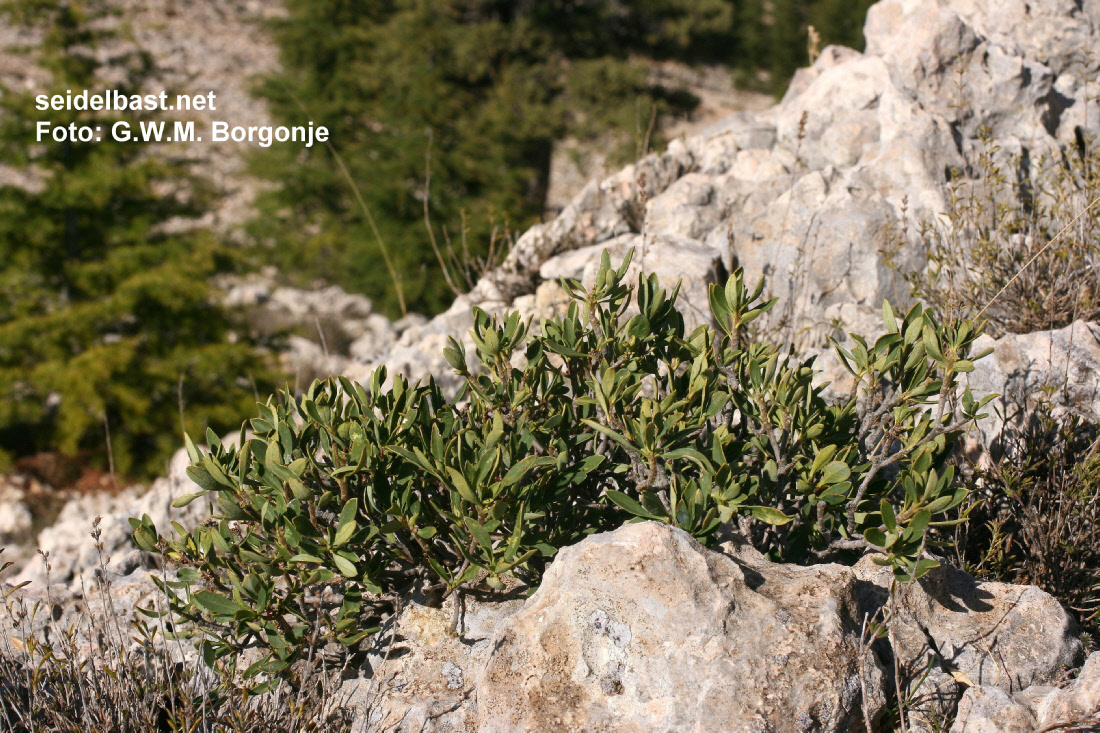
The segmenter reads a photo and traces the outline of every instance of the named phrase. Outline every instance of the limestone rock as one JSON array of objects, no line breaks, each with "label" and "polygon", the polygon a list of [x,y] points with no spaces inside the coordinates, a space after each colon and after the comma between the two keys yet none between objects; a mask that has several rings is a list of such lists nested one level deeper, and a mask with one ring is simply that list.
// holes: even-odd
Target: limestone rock
[{"label": "limestone rock", "polygon": [[496,594],[485,600],[472,593],[465,594],[457,630],[454,625],[456,597],[451,595],[440,609],[409,602],[405,607],[391,630],[385,631],[376,638],[366,665],[357,678],[345,682],[340,692],[344,706],[353,709],[358,719],[365,720],[369,730],[390,733],[420,733],[476,730],[477,710],[475,703],[477,676],[492,648],[491,635],[500,623],[523,605],[522,586],[504,594]]},{"label": "limestone rock", "polygon": [[994,349],[993,354],[975,363],[975,371],[969,375],[968,383],[975,394],[995,394],[1000,395],[986,410],[992,417],[979,426],[986,443],[995,444],[1005,426],[996,413],[1011,415],[1048,387],[1052,388],[1049,398],[1064,409],[1068,406],[1077,411],[1095,418],[1100,415],[1100,392],[1097,377],[1100,372],[1100,325],[1078,321],[1061,329],[1024,334],[1008,334],[996,340],[983,336],[973,346],[978,352],[990,346]]},{"label": "limestone rock", "polygon": [[1032,733],[1036,727],[1036,719],[1026,707],[1013,699],[1009,694],[1000,688],[988,686],[976,686],[968,688],[959,703],[957,716],[951,728],[951,733]]},{"label": "limestone rock", "polygon": [[1034,713],[1044,727],[1058,724],[1067,724],[1094,716],[1098,719],[1092,721],[1100,728],[1100,652],[1093,652],[1086,661],[1077,678],[1065,688],[1052,690],[1034,705]]},{"label": "limestone rock", "polygon": [[[943,565],[914,583],[897,586],[894,652],[906,677],[919,680],[932,656],[932,666],[923,683],[913,692],[913,710],[926,720],[942,719],[951,712],[965,684],[999,688],[1011,695],[1034,685],[1048,685],[1077,663],[1082,648],[1071,616],[1053,597],[1034,586],[1021,586],[995,582],[980,582],[961,570]],[[888,602],[892,571],[875,564],[866,556],[852,570],[862,582],[863,612],[872,613]],[[881,647],[884,658],[892,653],[888,647]]]},{"label": "limestone rock", "polygon": [[873,711],[883,707],[882,674],[870,653],[860,661],[855,578],[848,569],[837,566],[780,570],[785,582],[779,588],[725,556],[706,550],[680,530],[649,522],[628,525],[561,550],[536,594],[499,628],[477,686],[479,731],[647,731],[652,730],[743,731],[848,731],[861,716],[861,661]]},{"label": "limestone rock", "polygon": [[1090,731],[1100,729],[1100,653],[1092,653],[1074,681],[1062,688],[1038,685],[1030,687],[1011,696],[998,687],[981,686],[968,689],[960,702],[956,721],[951,729],[952,733],[1028,733],[1039,729],[1046,731]]},{"label": "limestone rock", "polygon": [[389,320],[379,314],[371,314],[365,320],[356,323],[360,330],[355,339],[348,348],[349,355],[358,361],[368,363],[375,360],[391,346],[396,339],[397,334],[394,327]]}]

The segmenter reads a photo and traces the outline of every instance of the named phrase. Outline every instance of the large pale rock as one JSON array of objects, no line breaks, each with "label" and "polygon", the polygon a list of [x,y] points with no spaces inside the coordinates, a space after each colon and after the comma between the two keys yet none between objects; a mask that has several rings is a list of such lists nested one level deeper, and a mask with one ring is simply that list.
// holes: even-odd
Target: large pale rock
[{"label": "large pale rock", "polygon": [[[928,721],[943,720],[951,711],[967,683],[1003,689],[1009,695],[1034,685],[1048,685],[1077,663],[1082,648],[1071,616],[1053,597],[1034,586],[1022,586],[993,582],[979,582],[963,571],[943,565],[914,583],[896,585],[893,649],[883,648],[884,654],[896,654],[905,678],[919,681],[932,656],[932,667],[922,683],[912,692],[911,708],[920,717]],[[889,603],[892,573],[865,557],[852,570],[863,583],[863,612],[873,612]]]},{"label": "large pale rock", "polygon": [[[393,345],[397,335],[396,330],[389,320],[379,314],[372,314],[363,321],[354,321],[355,333],[355,340],[350,344],[348,351],[351,357],[361,362],[369,363],[375,360]],[[348,328],[348,333],[353,333],[352,329]]]},{"label": "large pale rock", "polygon": [[714,182],[711,177],[698,173],[689,173],[675,182],[659,196],[647,201],[646,224],[655,231],[688,239],[700,239],[718,224],[721,213],[711,206],[716,194]]},{"label": "large pale rock", "polygon": [[682,531],[657,523],[636,523],[561,550],[537,593],[496,631],[491,654],[478,681],[477,702],[480,731],[848,731],[860,717],[862,667],[873,712],[882,707],[881,672],[871,654],[860,660],[855,578],[851,571],[836,565],[779,570],[769,579],[701,546]]},{"label": "large pale rock", "polygon": [[1100,652],[1094,652],[1088,658],[1076,679],[1063,689],[1054,689],[1034,704],[1034,713],[1045,727],[1060,723],[1064,724],[1096,716],[1093,724],[1100,728]]},{"label": "large pale rock", "polygon": [[1003,439],[1002,432],[1007,428],[1010,434],[1017,427],[1011,423],[1006,426],[1000,415],[1013,415],[1048,389],[1047,398],[1057,405],[1056,414],[1068,408],[1095,419],[1100,412],[1100,324],[1078,321],[1064,328],[1027,334],[1008,334],[996,340],[983,335],[974,345],[976,352],[993,347],[993,353],[975,364],[975,371],[968,375],[967,383],[975,394],[995,394],[1000,396],[985,410],[991,418],[979,424],[981,436],[989,446],[996,448]]},{"label": "large pale rock", "polygon": [[1028,708],[1015,700],[1006,692],[1000,688],[987,686],[975,686],[967,689],[959,703],[955,722],[950,729],[951,733],[1033,733],[1036,727],[1037,721]]},{"label": "large pale rock", "polygon": [[[797,96],[788,93],[789,103],[782,105],[778,120],[778,138],[786,148],[797,152],[799,161],[809,170],[820,170],[830,165],[838,168],[852,166],[860,160],[865,146],[878,142],[881,126],[878,110],[880,98],[890,84],[889,69],[881,58],[861,55],[848,49],[840,50],[831,46],[811,71],[818,73]],[[842,95],[848,104],[838,106],[834,100]]]},{"label": "large pale rock", "polygon": [[1034,730],[1076,732],[1100,730],[1100,653],[1092,653],[1074,681],[1062,688],[1046,686],[1032,686],[1012,697],[1000,688],[985,686],[969,688],[960,702],[952,733],[1030,733]]},{"label": "large pale rock", "polygon": [[375,638],[366,664],[357,677],[345,682],[340,692],[343,706],[354,711],[357,718],[366,721],[367,729],[381,733],[419,733],[476,730],[475,684],[479,673],[492,648],[491,637],[501,621],[520,609],[524,601],[522,586],[506,594],[495,594],[484,600],[467,592],[458,613],[455,608],[456,598],[453,594],[438,609],[410,601],[402,610],[394,625]]}]

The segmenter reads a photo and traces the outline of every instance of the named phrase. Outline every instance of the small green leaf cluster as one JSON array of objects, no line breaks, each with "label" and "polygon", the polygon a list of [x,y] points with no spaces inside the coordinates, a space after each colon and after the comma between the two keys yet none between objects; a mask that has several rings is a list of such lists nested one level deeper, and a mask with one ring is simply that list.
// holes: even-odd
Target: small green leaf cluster
[{"label": "small green leaf cluster", "polygon": [[919,576],[935,564],[923,556],[927,530],[966,497],[946,464],[954,439],[987,400],[957,393],[956,376],[973,368],[970,348],[981,327],[965,322],[944,327],[919,306],[900,317],[884,304],[887,335],[838,353],[862,389],[843,405],[828,404],[814,381],[813,359],[798,361],[791,350],[749,338],[747,325],[776,304],[746,287],[741,270],[709,292],[717,330],[704,325],[688,333],[676,302],[678,288],[663,290],[654,274],[625,284],[632,253],[616,269],[606,252],[592,288],[562,280],[573,302],[562,317],[543,321],[535,332],[514,313],[501,320],[475,308],[471,350],[452,338],[444,356],[466,383],[455,400],[447,400],[432,379],[424,386],[376,370],[366,386],[340,378],[315,383],[298,399],[286,393],[267,402],[234,448],[209,435],[210,453],[203,454],[188,440],[190,475],[202,492],[178,500],[179,505],[211,492],[220,508],[206,525],[167,543],[146,518],[132,521],[139,546],[159,549],[180,568],[178,582],[166,583],[177,612],[205,631],[204,654],[209,662],[257,643],[269,652],[251,671],[280,674],[318,639],[353,647],[373,631],[376,601],[418,587],[440,599],[478,584],[500,589],[509,575],[533,585],[557,549],[625,521],[657,520],[679,527],[709,544],[730,524],[779,560],[802,562],[870,549],[902,579]]}]

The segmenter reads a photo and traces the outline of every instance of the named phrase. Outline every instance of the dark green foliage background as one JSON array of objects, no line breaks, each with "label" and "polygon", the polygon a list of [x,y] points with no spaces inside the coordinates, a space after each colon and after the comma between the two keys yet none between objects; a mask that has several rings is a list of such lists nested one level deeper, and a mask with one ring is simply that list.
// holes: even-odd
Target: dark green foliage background
[{"label": "dark green foliage background", "polygon": [[[805,26],[815,24],[826,41],[861,47],[860,30],[867,0],[845,5],[829,0],[750,0],[642,0],[614,2],[503,0],[286,0],[288,16],[272,28],[283,54],[282,70],[256,85],[279,123],[323,123],[389,245],[409,309],[433,313],[451,302],[422,220],[427,153],[431,155],[430,215],[437,237],[459,240],[464,228],[473,258],[485,254],[493,228],[519,233],[543,214],[552,144],[564,137],[607,142],[612,165],[642,153],[650,120],[689,112],[697,100],[682,90],[652,86],[645,66],[648,58],[723,65],[742,79],[777,92],[806,57]],[[381,261],[379,247],[348,183],[328,147],[273,146],[255,157],[254,170],[272,182],[250,231],[263,246],[247,250],[228,248],[207,231],[170,234],[164,223],[201,216],[213,204],[211,187],[189,175],[184,165],[123,143],[33,145],[37,113],[30,94],[10,89],[0,98],[0,160],[40,186],[0,188],[0,472],[20,457],[53,451],[107,469],[106,427],[110,427],[116,472],[134,477],[156,474],[180,439],[180,380],[188,430],[233,426],[275,383],[255,348],[229,339],[232,324],[207,286],[212,275],[272,262],[303,284],[320,277],[371,297],[391,316],[399,311],[392,279]],[[34,94],[94,87],[104,59],[94,54],[110,32],[128,34],[125,12],[108,0],[0,0],[4,23],[37,25],[47,32],[43,44],[24,50],[50,71],[52,83]],[[155,61],[136,46],[127,58],[110,60],[127,78],[111,86],[139,89]],[[111,125],[110,116],[50,111],[50,122]],[[759,82],[758,70],[770,71],[773,82]],[[659,126],[648,147],[662,147]]]},{"label": "dark green foliage background", "polygon": [[[227,316],[216,307],[206,284],[211,275],[236,268],[241,258],[208,233],[168,234],[161,228],[169,219],[194,217],[204,212],[210,194],[181,167],[144,155],[145,147],[120,142],[27,144],[35,139],[36,112],[31,94],[7,92],[0,101],[0,150],[3,160],[41,180],[38,187],[0,186],[0,470],[6,470],[13,458],[53,450],[108,468],[107,429],[111,431],[114,468],[122,477],[162,474],[166,462],[181,440],[180,398],[186,406],[186,422],[194,429],[207,424],[221,431],[237,424],[254,402],[253,381],[263,390],[272,388],[262,358],[245,343],[229,343]],[[40,24],[47,34],[41,48],[43,64],[53,73],[53,90],[91,88],[100,67],[90,51],[104,38],[91,30],[103,11],[82,12],[81,5],[43,2],[4,5],[5,20]],[[56,125],[99,125],[106,131],[115,120],[99,113],[52,111],[49,120]],[[132,72],[125,88],[135,88],[145,70],[141,54],[121,61]]]},{"label": "dark green foliage background", "polygon": [[[749,83],[761,69],[772,73],[764,88],[780,93],[794,70],[807,62],[806,26],[815,25],[824,41],[862,48],[862,25],[869,0],[779,0],[766,6],[761,0],[637,0],[617,3],[558,0],[288,0],[289,18],[275,26],[285,69],[260,87],[281,124],[303,124],[308,118],[331,128],[333,149],[344,159],[393,257],[409,309],[432,312],[446,307],[454,295],[443,283],[423,219],[425,155],[432,143],[431,221],[441,242],[444,226],[455,240],[465,219],[473,255],[484,254],[494,224],[521,231],[542,216],[553,141],[567,137],[616,142],[608,152],[614,164],[639,155],[654,109],[659,118],[689,112],[698,101],[685,91],[651,86],[643,59],[674,59],[689,63],[723,64]],[[269,259],[305,281],[320,277],[371,296],[393,316],[399,304],[373,232],[329,149],[273,146],[256,159],[256,171],[277,182],[253,228]],[[664,142],[657,134],[649,148],[660,149]]]}]

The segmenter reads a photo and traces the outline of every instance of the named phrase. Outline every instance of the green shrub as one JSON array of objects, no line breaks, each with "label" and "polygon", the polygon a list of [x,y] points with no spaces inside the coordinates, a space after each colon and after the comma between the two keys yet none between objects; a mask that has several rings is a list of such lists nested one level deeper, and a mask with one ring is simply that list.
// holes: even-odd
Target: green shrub
[{"label": "green shrub", "polygon": [[501,322],[476,309],[471,355],[454,339],[444,355],[466,382],[458,399],[449,402],[434,383],[411,385],[378,369],[365,387],[342,378],[316,383],[298,400],[286,394],[263,405],[236,447],[220,445],[212,433],[208,456],[188,441],[192,477],[221,509],[207,524],[171,543],[161,539],[147,517],[131,520],[139,547],[161,550],[179,569],[180,582],[170,585],[174,611],[203,631],[203,656],[209,662],[257,644],[269,653],[249,671],[284,674],[306,645],[325,638],[352,647],[372,632],[370,619],[383,599],[417,586],[440,599],[482,582],[498,589],[509,574],[533,585],[556,549],[628,520],[652,519],[680,527],[707,544],[731,521],[777,560],[802,562],[875,549],[901,580],[919,576],[937,563],[923,556],[926,529],[966,498],[946,463],[955,438],[982,406],[966,391],[956,400],[956,375],[973,369],[969,348],[981,329],[968,322],[943,327],[918,306],[901,318],[884,304],[888,335],[840,354],[862,386],[863,400],[829,406],[812,383],[813,365],[766,343],[748,343],[748,324],[776,303],[761,300],[763,281],[750,293],[740,271],[709,294],[719,332],[703,326],[688,334],[672,293],[661,289],[655,276],[639,277],[636,289],[623,284],[631,256],[614,270],[606,253],[592,290],[562,281],[574,301],[563,317],[544,322],[535,336],[514,312]]}]

